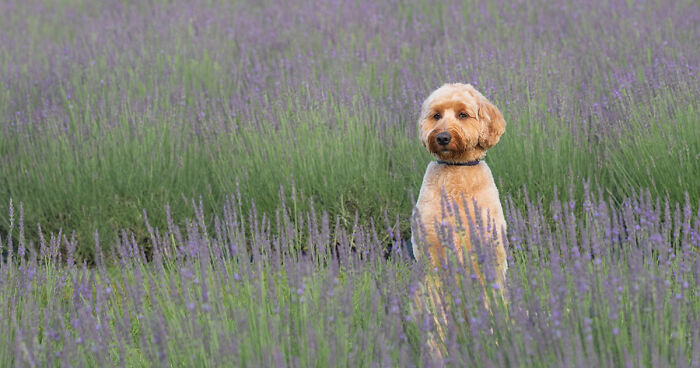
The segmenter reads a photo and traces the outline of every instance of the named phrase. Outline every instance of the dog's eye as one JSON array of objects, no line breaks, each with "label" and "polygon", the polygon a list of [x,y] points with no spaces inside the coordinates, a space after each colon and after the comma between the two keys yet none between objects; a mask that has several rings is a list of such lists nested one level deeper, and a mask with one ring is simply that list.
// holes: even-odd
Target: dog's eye
[{"label": "dog's eye", "polygon": [[464,113],[465,112],[460,112],[458,116],[459,119],[465,119],[469,117],[468,114]]},{"label": "dog's eye", "polygon": [[442,116],[441,115],[440,113],[437,113],[433,115],[433,118],[436,120],[440,120]]}]

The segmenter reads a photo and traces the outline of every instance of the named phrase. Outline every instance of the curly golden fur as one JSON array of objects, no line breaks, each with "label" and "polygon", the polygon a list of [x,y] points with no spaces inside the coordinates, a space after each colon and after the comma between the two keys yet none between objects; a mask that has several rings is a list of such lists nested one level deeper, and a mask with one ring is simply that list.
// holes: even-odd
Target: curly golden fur
[{"label": "curly golden fur", "polygon": [[[470,226],[486,240],[480,244],[494,252],[495,283],[503,290],[507,265],[504,243],[506,224],[497,188],[488,165],[483,161],[471,166],[449,165],[433,161],[428,165],[414,211],[414,217],[423,226],[414,226],[412,233],[413,255],[419,259],[429,253],[433,266],[437,266],[445,260],[446,249],[451,241],[462,267],[468,267],[462,260],[471,258],[472,269],[482,282],[486,281],[471,248],[473,241],[470,237]],[[462,163],[484,159],[487,150],[497,144],[505,129],[506,123],[500,111],[470,84],[455,83],[442,86],[430,94],[423,104],[418,123],[420,141],[437,160],[453,163]],[[436,291],[441,287],[435,279],[425,284],[428,297],[439,308],[443,304]],[[441,324],[438,320],[438,332],[442,331]],[[463,257],[465,250],[468,257]]]},{"label": "curly golden fur", "polygon": [[[455,242],[461,244],[456,249],[460,260],[463,250],[470,252],[469,234],[455,224],[481,223],[485,228],[479,231],[488,236],[489,246],[493,248],[496,256],[497,282],[502,285],[507,265],[503,240],[506,224],[497,188],[488,165],[482,161],[473,166],[448,165],[431,162],[426,171],[416,205],[416,210],[425,232],[422,236],[426,241],[423,250],[418,242],[413,241],[413,251],[416,258],[421,257],[427,248],[435,265],[443,260],[445,245],[438,240],[436,221],[447,221],[451,223]],[[487,150],[497,144],[505,129],[506,123],[500,111],[470,84],[444,84],[430,95],[423,104],[418,124],[420,140],[433,156],[442,161],[457,163],[484,159]],[[454,204],[466,204],[466,209],[452,211],[447,219],[443,218],[443,209]],[[437,135],[446,131],[451,137],[448,144],[439,144]],[[470,214],[469,219],[463,217],[464,212]],[[478,276],[483,277],[475,266]],[[445,197],[450,203],[443,203]]]}]

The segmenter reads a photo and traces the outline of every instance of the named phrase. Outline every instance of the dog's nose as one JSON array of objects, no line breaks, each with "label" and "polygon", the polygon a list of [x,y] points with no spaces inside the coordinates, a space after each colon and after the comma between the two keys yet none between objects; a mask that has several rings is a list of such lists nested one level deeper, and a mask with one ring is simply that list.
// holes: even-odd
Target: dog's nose
[{"label": "dog's nose", "polygon": [[446,132],[440,132],[436,137],[437,142],[438,144],[443,146],[448,144],[451,140],[451,136],[450,133]]}]

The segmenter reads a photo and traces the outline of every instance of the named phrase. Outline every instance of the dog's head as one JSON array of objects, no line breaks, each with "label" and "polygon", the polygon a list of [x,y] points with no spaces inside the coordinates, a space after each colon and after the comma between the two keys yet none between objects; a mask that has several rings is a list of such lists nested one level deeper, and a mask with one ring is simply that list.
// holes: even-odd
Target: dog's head
[{"label": "dog's head", "polygon": [[419,120],[419,134],[422,144],[429,150],[432,155],[441,160],[453,162],[469,161],[483,158],[487,149],[491,148],[497,143],[504,132],[506,123],[500,111],[470,84],[453,83],[444,85],[433,92],[423,103]]}]

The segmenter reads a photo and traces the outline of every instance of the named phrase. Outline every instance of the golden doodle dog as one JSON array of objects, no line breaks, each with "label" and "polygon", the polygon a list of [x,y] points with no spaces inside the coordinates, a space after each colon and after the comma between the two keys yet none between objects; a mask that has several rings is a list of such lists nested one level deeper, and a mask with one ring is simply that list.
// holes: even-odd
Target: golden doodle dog
[{"label": "golden doodle dog", "polygon": [[503,290],[507,265],[504,243],[506,224],[496,185],[488,165],[483,161],[487,150],[497,144],[505,129],[506,123],[500,111],[470,84],[453,83],[444,85],[432,92],[423,103],[418,123],[420,141],[437,160],[428,165],[414,211],[414,217],[422,226],[414,226],[412,233],[413,253],[417,260],[428,253],[434,267],[445,261],[446,249],[453,244],[457,259],[463,263],[463,259],[471,259],[472,269],[481,281],[486,281],[472,250],[471,234],[480,234],[484,249],[491,252],[495,270],[495,284]]},{"label": "golden doodle dog", "polygon": [[[506,123],[500,111],[470,84],[453,83],[444,85],[430,94],[423,104],[418,124],[421,142],[437,160],[430,163],[426,170],[414,212],[422,225],[412,233],[413,254],[417,259],[429,251],[434,267],[444,261],[446,245],[441,242],[438,234],[446,221],[450,224],[449,228],[452,233],[442,239],[452,239],[459,260],[463,259],[463,251],[471,255],[470,226],[482,225],[477,230],[486,240],[486,246],[495,253],[496,283],[502,287],[507,267],[506,255],[503,240],[507,228],[496,185],[489,167],[483,160],[487,150],[497,144],[505,129]],[[483,275],[476,264],[472,262],[479,279],[483,281]],[[417,241],[416,232],[425,244]]]},{"label": "golden doodle dog", "polygon": [[[428,165],[413,214],[412,244],[414,257],[418,259],[429,255],[433,267],[438,268],[446,259],[447,249],[453,249],[460,267],[470,267],[484,285],[493,283],[502,293],[504,285],[507,266],[506,254],[504,245],[506,224],[496,185],[488,165],[483,161],[487,150],[497,144],[505,129],[506,123],[500,111],[470,84],[455,83],[442,86],[430,94],[423,104],[418,122],[420,141],[437,160]],[[420,309],[423,302],[430,301],[436,313],[437,333],[444,339],[445,314],[446,310],[438,291],[441,287],[438,279],[429,278],[421,289],[427,298],[416,295],[416,302]],[[475,240],[480,242],[482,251],[491,252],[492,278],[487,280],[472,247]],[[434,337],[428,343],[438,356],[443,356]],[[478,234],[480,239],[472,239],[472,234]]]}]

